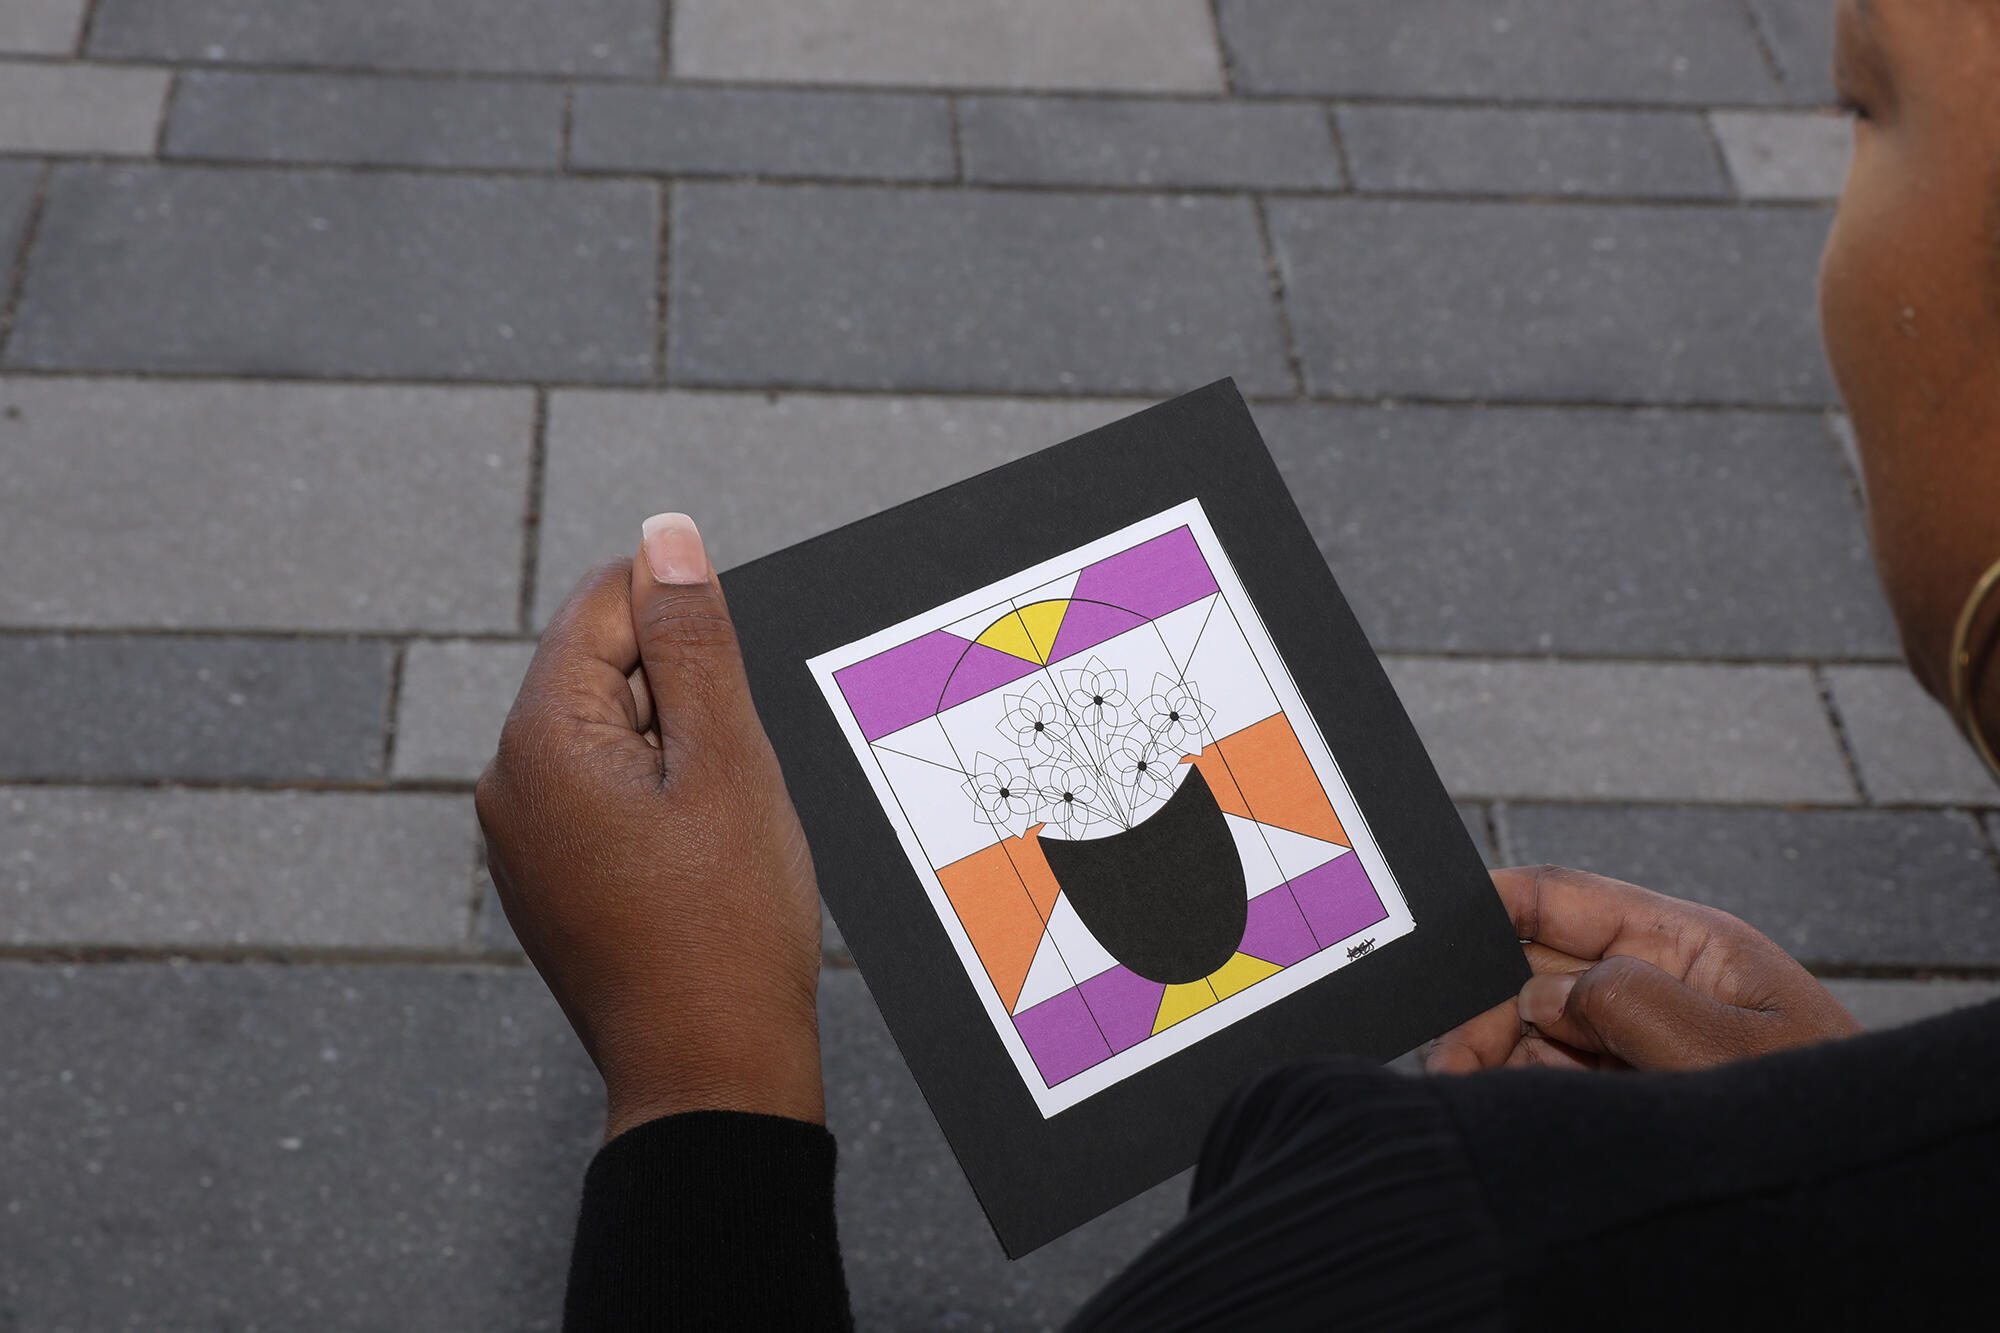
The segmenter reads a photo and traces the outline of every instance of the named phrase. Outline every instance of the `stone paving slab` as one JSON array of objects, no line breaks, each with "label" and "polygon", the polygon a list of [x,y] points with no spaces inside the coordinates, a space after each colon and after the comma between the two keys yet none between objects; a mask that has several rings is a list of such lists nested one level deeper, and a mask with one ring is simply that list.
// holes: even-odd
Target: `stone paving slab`
[{"label": "stone paving slab", "polygon": [[[1858,799],[1810,671],[1802,667],[1391,658],[1384,663],[1445,784],[1456,795],[1467,798],[1613,799],[1726,803],[1853,803]],[[1511,856],[1548,859],[1514,845]]]},{"label": "stone paving slab", "polygon": [[1873,801],[1883,803],[2000,805],[2000,789],[1944,709],[1929,697],[1902,666],[1876,668],[1851,666],[1826,668],[1828,681],[1863,783]]},{"label": "stone paving slab", "polygon": [[1866,1029],[1875,1030],[1898,1027],[1960,1009],[2000,1000],[2000,982],[1937,979],[1917,980],[1831,979],[1824,983]]},{"label": "stone paving slab", "polygon": [[0,256],[6,259],[11,268],[14,256],[19,253],[42,169],[39,163],[29,161],[0,161]]},{"label": "stone paving slab", "polygon": [[950,109],[944,97],[881,93],[584,85],[575,91],[570,161],[577,169],[922,181],[948,181],[955,177]]},{"label": "stone paving slab", "polygon": [[1838,98],[1832,75],[1836,4],[1833,0],[1748,0],[1765,40],[1771,50],[1794,100],[1831,106]]},{"label": "stone paving slab", "polygon": [[1572,109],[1554,110],[1424,105],[1350,104],[1336,109],[1342,140],[1357,188],[1369,191],[1488,195],[1640,196],[1710,198],[1727,196],[1730,188],[1698,113]]},{"label": "stone paving slab", "polygon": [[1818,965],[1933,966],[1991,966],[2000,961],[2000,885],[1992,859],[1971,817],[1955,812],[1806,811],[1610,806],[1507,806],[1499,813],[1511,854],[1520,862],[1569,864],[1719,907],[1752,923],[1799,959]]},{"label": "stone paving slab", "polygon": [[657,191],[644,183],[194,167],[63,165],[56,172],[5,364],[15,367],[305,376],[633,381],[652,376]]},{"label": "stone paving slab", "polygon": [[669,376],[679,383],[994,392],[1173,393],[1232,374],[1246,393],[1284,391],[1291,383],[1253,209],[1247,198],[954,191],[717,184],[676,186],[673,201]]},{"label": "stone paving slab", "polygon": [[1774,101],[1780,91],[1762,59],[1748,17],[1738,0],[1685,0],[1666,6],[1643,0],[1378,0],[1218,0],[1219,19],[1238,89],[1257,92],[1325,93],[1350,96],[1702,103]]},{"label": "stone paving slab", "polygon": [[67,54],[73,51],[80,36],[87,0],[9,0],[0,10],[0,52],[48,54]]},{"label": "stone paving slab", "polygon": [[[125,965],[71,968],[0,965],[0,1037],[8,1050],[8,1132],[0,1135],[0,1293],[24,1328],[239,1327],[551,1329],[556,1327],[581,1175],[602,1129],[596,1077],[539,979],[526,969]],[[1172,1181],[1016,1264],[1005,1260],[854,971],[824,974],[821,1004],[830,1125],[841,1143],[840,1226],[859,1327],[1010,1329],[1052,1327],[1184,1210],[1186,1180]]]},{"label": "stone paving slab", "polygon": [[392,776],[398,780],[475,781],[493,756],[501,730],[535,650],[534,643],[470,641],[422,641],[406,648],[398,702]]},{"label": "stone paving slab", "polygon": [[75,154],[143,155],[152,152],[167,97],[169,73],[163,69],[0,61],[0,152]]},{"label": "stone paving slab", "polygon": [[1708,116],[1741,196],[1754,200],[1833,200],[1842,194],[1853,149],[1853,127],[1848,117],[1824,112],[1762,112],[1714,111]]},{"label": "stone paving slab", "polygon": [[1801,414],[1519,408],[1367,407],[1259,404],[1253,412],[1322,550],[1379,651],[1741,658],[1898,657],[1900,651],[1843,465],[1819,417]]},{"label": "stone paving slab", "polygon": [[1309,388],[1336,395],[1818,405],[1834,400],[1814,316],[1815,274],[1830,215],[1818,210],[1344,200],[1278,199],[1268,209]]},{"label": "stone paving slab", "polygon": [[364,630],[511,631],[516,627],[521,573],[522,515],[532,431],[532,396],[524,390],[15,378],[0,380],[0,566],[0,625]]},{"label": "stone paving slab", "polygon": [[190,779],[252,781],[366,781],[381,777],[394,648],[389,642],[108,635],[76,636],[0,636],[0,779]]},{"label": "stone paving slab", "polygon": [[1120,98],[966,98],[959,101],[960,130],[967,179],[976,182],[1161,187],[1340,188],[1345,182],[1326,112],[1316,104]]},{"label": "stone paving slab", "polygon": [[600,559],[636,551],[640,524],[652,513],[677,509],[694,515],[716,567],[723,570],[1116,420],[1146,405],[1135,401],[998,399],[585,390],[551,395],[534,623],[543,625],[578,579]]},{"label": "stone paving slab", "polygon": [[197,69],[181,76],[163,148],[166,157],[278,162],[553,170],[561,165],[564,90],[556,84],[492,81],[253,73]]},{"label": "stone paving slab", "polygon": [[474,824],[469,795],[38,786],[0,787],[0,885],[9,905],[0,922],[0,939],[11,945],[320,948],[432,951],[463,948],[470,920]]},{"label": "stone paving slab", "polygon": [[784,0],[677,0],[674,6],[673,71],[678,77],[807,83],[1222,92],[1223,80],[1211,15],[1204,0],[1095,0],[1083,7],[1066,0],[990,0],[976,5],[929,0],[818,0],[807,6]]},{"label": "stone paving slab", "polygon": [[569,0],[557,6],[534,0],[428,0],[420,6],[393,0],[165,0],[99,0],[89,39],[90,55],[197,63],[237,62],[368,69],[654,75],[660,68],[662,6],[655,0]]}]

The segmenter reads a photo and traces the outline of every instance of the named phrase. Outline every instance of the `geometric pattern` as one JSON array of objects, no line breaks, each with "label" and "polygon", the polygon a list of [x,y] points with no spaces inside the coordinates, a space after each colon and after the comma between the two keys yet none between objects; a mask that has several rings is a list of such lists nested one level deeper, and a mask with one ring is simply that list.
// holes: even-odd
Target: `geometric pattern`
[{"label": "geometric pattern", "polygon": [[[833,679],[922,848],[992,988],[1048,1088],[1059,1084],[1326,950],[1341,947],[1389,915],[1190,529],[1181,527],[834,672]],[[1026,776],[988,758],[1011,729],[1026,748],[1040,742],[1040,717],[1058,730],[1079,723],[1076,709],[1122,709],[1116,724],[1130,730],[1146,692],[1180,701],[1145,788],[1159,805],[1190,772],[1199,771],[1233,835],[1244,872],[1247,924],[1232,954],[1208,976],[1179,985],[1147,980],[1115,961],[1070,906],[1043,850],[1045,839],[1102,836],[1107,830],[1054,820],[1065,808],[1040,805],[1033,820],[1009,818]],[[1129,791],[1118,812],[1131,828],[1152,813]]]}]

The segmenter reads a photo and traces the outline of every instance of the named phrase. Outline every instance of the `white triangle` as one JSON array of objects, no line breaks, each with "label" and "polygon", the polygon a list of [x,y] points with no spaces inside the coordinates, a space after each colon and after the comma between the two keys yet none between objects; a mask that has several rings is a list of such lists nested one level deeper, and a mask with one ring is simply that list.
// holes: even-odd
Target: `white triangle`
[{"label": "white triangle", "polygon": [[1177,669],[1185,676],[1198,637],[1202,634],[1203,626],[1215,606],[1217,595],[1212,595],[1160,617],[1153,622],[1164,642],[1167,651]]},{"label": "white triangle", "polygon": [[960,758],[955,752],[938,717],[933,715],[898,731],[877,738],[872,744],[881,749],[937,766],[948,771],[935,774],[939,781],[963,780],[964,774]]},{"label": "white triangle", "polygon": [[1001,617],[1011,614],[1014,609],[1011,604],[1004,602],[982,610],[976,614],[949,626],[944,627],[947,632],[967,640],[974,642]]},{"label": "white triangle", "polygon": [[1116,965],[1116,961],[1091,934],[1071,905],[1066,895],[1060,895],[1050,915],[1045,938],[1052,939],[1060,950],[1069,974],[1079,983],[1097,975]]},{"label": "white triangle", "polygon": [[1271,825],[1259,824],[1258,828],[1287,879],[1294,879],[1349,853],[1350,849],[1334,843],[1314,838]]},{"label": "white triangle", "polygon": [[1065,966],[1065,960],[1054,945],[1050,934],[1045,932],[1039,945],[1013,1011],[1018,1014],[1073,987],[1076,983]]},{"label": "white triangle", "polygon": [[1040,601],[1067,599],[1073,594],[1081,572],[1077,571],[1013,598],[1015,604],[1023,608]]},{"label": "white triangle", "polygon": [[1245,874],[1247,897],[1253,898],[1286,882],[1288,877],[1280,868],[1263,836],[1263,826],[1243,817],[1225,814],[1225,819],[1235,840]]}]

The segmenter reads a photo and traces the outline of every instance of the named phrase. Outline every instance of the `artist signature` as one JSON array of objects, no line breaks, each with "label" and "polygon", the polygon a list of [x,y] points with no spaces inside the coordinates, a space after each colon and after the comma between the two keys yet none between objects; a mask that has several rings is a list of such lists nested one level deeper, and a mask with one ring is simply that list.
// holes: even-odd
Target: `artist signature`
[{"label": "artist signature", "polygon": [[1347,949],[1347,958],[1351,960],[1359,957],[1371,951],[1374,947],[1375,942],[1372,938],[1363,941]]}]

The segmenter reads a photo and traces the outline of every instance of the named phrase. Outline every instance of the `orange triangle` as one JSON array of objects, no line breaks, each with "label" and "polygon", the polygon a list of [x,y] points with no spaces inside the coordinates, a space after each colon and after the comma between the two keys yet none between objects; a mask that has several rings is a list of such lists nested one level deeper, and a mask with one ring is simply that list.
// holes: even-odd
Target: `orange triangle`
[{"label": "orange triangle", "polygon": [[1212,744],[1199,755],[1186,758],[1182,762],[1195,764],[1210,788],[1220,808],[1226,813],[1251,818],[1247,804],[1218,747]]},{"label": "orange triangle", "polygon": [[1024,984],[1045,924],[1003,844],[997,843],[937,871],[939,879],[1005,1007],[1011,1012]]},{"label": "orange triangle", "polygon": [[1349,840],[1287,718],[1282,712],[1221,739],[1216,745],[1247,805],[1249,818],[1347,847]]},{"label": "orange triangle", "polygon": [[1028,830],[1024,838],[1008,838],[1003,844],[1023,885],[1027,890],[1041,919],[1046,922],[1053,909],[1061,888],[1041,849],[1038,833],[1044,825],[1038,824]]}]

